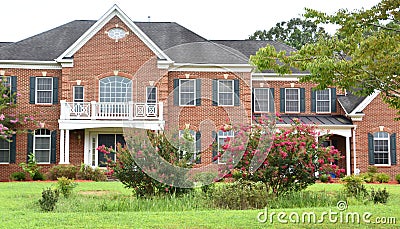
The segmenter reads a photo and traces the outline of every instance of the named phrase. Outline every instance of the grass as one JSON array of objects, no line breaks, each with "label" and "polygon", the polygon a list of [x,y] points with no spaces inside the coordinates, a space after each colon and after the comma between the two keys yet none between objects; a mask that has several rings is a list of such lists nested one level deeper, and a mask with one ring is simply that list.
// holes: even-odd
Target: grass
[{"label": "grass", "polygon": [[[391,228],[398,227],[400,223],[389,225],[332,223],[326,222],[322,224],[285,224],[279,223],[275,214],[273,225],[269,221],[263,223],[257,222],[257,215],[265,210],[217,210],[209,208],[198,196],[187,195],[181,198],[156,198],[152,200],[139,200],[134,197],[130,190],[125,189],[120,182],[83,182],[78,184],[74,191],[74,195],[67,199],[61,198],[54,212],[42,212],[37,204],[43,189],[55,184],[51,182],[11,182],[9,183],[0,183],[0,228],[144,228],[265,228],[269,227],[280,228],[367,228]],[[346,212],[356,212],[360,213],[369,212],[373,215],[370,220],[374,221],[376,217],[396,217],[400,222],[400,185],[382,185],[366,184],[368,188],[386,187],[390,194],[389,200],[386,205],[369,203],[365,204],[355,199],[348,199],[349,206]],[[316,184],[308,188],[309,193],[303,193],[295,197],[302,206],[307,206],[307,198],[322,198],[324,195],[304,196],[313,193],[326,192],[329,196],[342,190],[341,184]],[[268,214],[283,212],[288,215],[296,213],[301,216],[304,212],[314,212],[318,217],[324,212],[333,211],[340,212],[335,206],[326,207],[280,208],[268,209]]]}]

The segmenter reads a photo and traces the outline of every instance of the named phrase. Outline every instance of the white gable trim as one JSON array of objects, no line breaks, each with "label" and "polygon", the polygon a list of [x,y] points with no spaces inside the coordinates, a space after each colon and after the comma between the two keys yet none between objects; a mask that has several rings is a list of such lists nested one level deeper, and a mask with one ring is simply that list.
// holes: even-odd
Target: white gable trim
[{"label": "white gable trim", "polygon": [[380,91],[379,90],[375,90],[372,94],[368,96],[348,115],[357,115],[355,114],[360,113],[377,97],[380,93]]},{"label": "white gable trim", "polygon": [[62,54],[55,60],[61,63],[63,58],[70,58],[85,44],[107,23],[115,16],[118,16],[133,32],[135,34],[156,54],[158,58],[166,60],[171,61],[169,57],[140,29],[134,23],[116,4],[111,9],[104,14],[92,27],[88,30],[71,46]]}]

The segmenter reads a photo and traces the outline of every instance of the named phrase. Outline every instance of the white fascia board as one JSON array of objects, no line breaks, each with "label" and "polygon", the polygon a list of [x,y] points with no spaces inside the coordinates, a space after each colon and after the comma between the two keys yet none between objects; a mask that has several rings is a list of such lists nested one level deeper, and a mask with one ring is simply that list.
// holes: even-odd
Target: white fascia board
[{"label": "white fascia board", "polygon": [[58,120],[59,125],[59,129],[73,130],[76,129],[84,129],[107,128],[117,127],[124,128],[137,128],[155,130],[162,130],[165,124],[165,121],[154,120],[150,121],[135,121],[123,120],[119,121],[113,120]]},{"label": "white fascia board", "polygon": [[299,81],[299,78],[302,76],[308,75],[306,74],[290,74],[280,75],[276,73],[252,73],[251,79],[253,80],[251,81]]},{"label": "white fascia board", "polygon": [[134,23],[116,4],[111,9],[106,12],[92,27],[88,30],[71,46],[62,54],[57,58],[57,62],[62,62],[62,58],[69,58],[71,57],[102,28],[103,28],[105,24],[109,22],[114,16],[118,16],[148,47],[156,54],[159,59],[163,59],[170,60],[170,58],[141,30]]},{"label": "white fascia board", "polygon": [[0,68],[4,68],[21,69],[62,69],[61,65],[59,64],[55,61],[41,61],[23,60],[1,60],[0,63]]},{"label": "white fascia board", "polygon": [[157,67],[160,69],[169,69],[174,63],[173,61],[165,60],[157,60]]},{"label": "white fascia board", "polygon": [[203,64],[181,63],[174,63],[169,70],[170,71],[189,71],[210,72],[251,72],[255,68],[248,64]]},{"label": "white fascia board", "polygon": [[380,92],[379,90],[375,90],[372,94],[368,96],[348,115],[357,115],[357,113],[361,113],[365,108],[367,106],[380,94]]},{"label": "white fascia board", "polygon": [[[339,135],[345,137],[352,137],[352,129],[357,127],[357,125],[315,125],[317,126],[317,130],[322,134],[332,134]],[[276,127],[287,128],[291,127],[293,125],[289,124],[276,124]]]}]

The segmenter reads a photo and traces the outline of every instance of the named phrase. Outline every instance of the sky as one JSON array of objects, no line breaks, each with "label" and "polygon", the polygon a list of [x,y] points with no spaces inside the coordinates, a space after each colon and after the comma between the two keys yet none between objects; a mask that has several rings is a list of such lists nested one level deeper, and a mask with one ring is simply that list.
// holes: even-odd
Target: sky
[{"label": "sky", "polygon": [[[379,0],[264,0],[241,1],[231,0],[213,0],[191,1],[169,0],[144,0],[140,1],[130,0],[69,0],[65,1],[49,0],[1,0],[0,5],[0,42],[15,42],[54,28],[74,20],[97,20],[116,3],[133,21],[149,21],[158,22],[176,22],[209,40],[239,40],[246,39],[257,30],[267,30],[279,22],[287,21],[304,13],[305,7],[328,13],[332,13],[343,8],[351,10],[371,7],[377,4]],[[333,31],[331,27],[327,29]]]}]

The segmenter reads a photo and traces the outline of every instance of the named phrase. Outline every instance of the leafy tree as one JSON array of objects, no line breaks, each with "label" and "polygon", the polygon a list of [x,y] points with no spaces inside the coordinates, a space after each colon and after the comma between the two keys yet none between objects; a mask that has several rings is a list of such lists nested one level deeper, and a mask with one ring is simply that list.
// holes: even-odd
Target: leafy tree
[{"label": "leafy tree", "polygon": [[284,43],[297,49],[299,49],[304,45],[308,43],[315,43],[320,36],[324,37],[328,36],[323,27],[319,27],[315,22],[307,19],[297,18],[292,18],[287,22],[283,21],[283,22],[278,23],[267,31],[265,30],[261,31],[261,30],[256,31],[254,34],[249,36],[249,40],[269,40],[280,41]]},{"label": "leafy tree", "polygon": [[399,0],[382,0],[381,2],[369,9],[363,9],[350,12],[346,10],[340,10],[331,16],[311,9],[306,9],[305,17],[317,23],[324,23],[338,25],[339,29],[333,37],[320,39],[315,43],[308,43],[299,50],[288,55],[284,52],[277,52],[273,47],[269,46],[260,49],[250,60],[260,70],[271,69],[281,74],[287,74],[291,72],[290,67],[309,71],[309,75],[301,77],[301,82],[312,82],[318,84],[318,90],[333,86],[351,91],[356,95],[365,96],[369,95],[376,90],[380,91],[384,101],[397,110],[400,116],[400,80],[399,76],[400,68],[400,25]]},{"label": "leafy tree", "polygon": [[[271,128],[271,124],[275,121],[262,116],[256,123],[250,126],[243,126],[239,128],[234,127],[224,128],[225,132],[232,129],[236,132],[235,137],[226,141],[222,148],[222,152],[218,157],[227,157],[227,163],[225,167],[221,166],[220,172],[226,174],[231,171],[230,176],[238,180],[243,179],[253,181],[263,182],[269,192],[276,196],[283,195],[290,192],[303,190],[308,186],[315,183],[317,179],[316,173],[320,175],[334,173],[338,176],[345,171],[333,163],[341,157],[339,151],[333,147],[323,147],[322,143],[327,137],[320,136],[316,126],[302,124],[299,120],[295,120],[290,128],[275,130]],[[233,166],[238,159],[240,160],[235,167]]]}]

